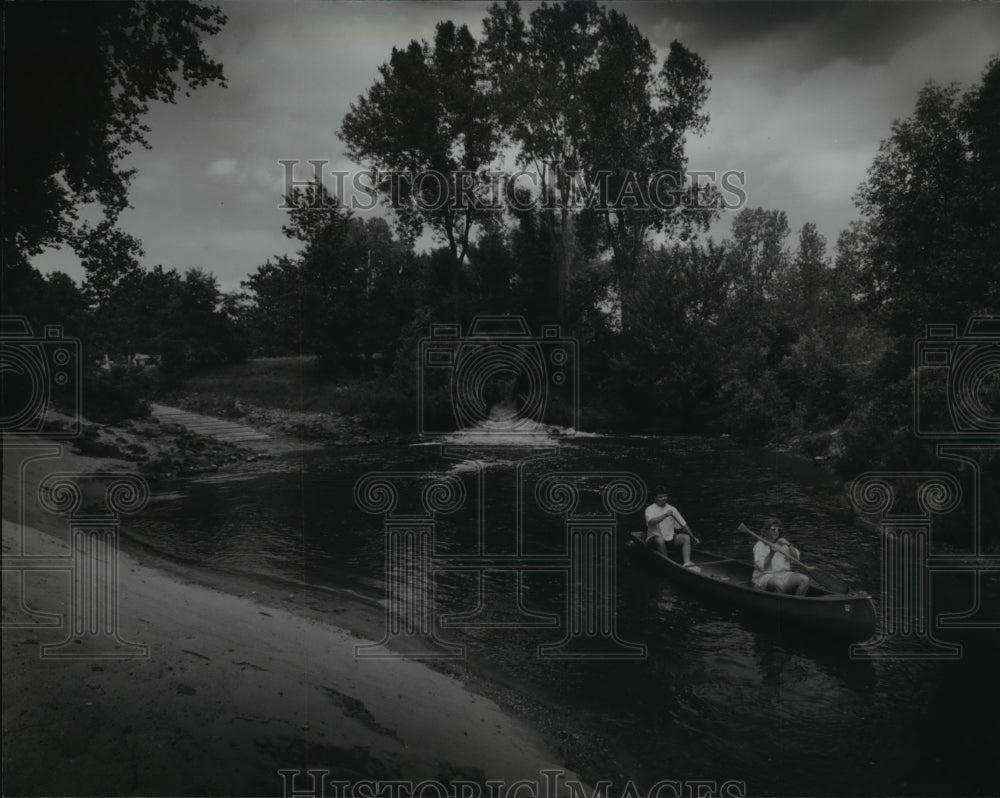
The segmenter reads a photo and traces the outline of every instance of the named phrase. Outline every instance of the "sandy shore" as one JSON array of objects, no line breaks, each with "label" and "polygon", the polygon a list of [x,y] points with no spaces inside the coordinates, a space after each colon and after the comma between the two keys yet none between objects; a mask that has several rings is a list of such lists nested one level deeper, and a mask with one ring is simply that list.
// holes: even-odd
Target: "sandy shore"
[{"label": "sandy shore", "polygon": [[[544,769],[562,769],[562,763],[538,731],[503,711],[492,701],[465,688],[458,673],[450,676],[409,659],[357,660],[354,647],[365,640],[326,619],[353,612],[355,630],[378,616],[377,608],[351,605],[350,598],[332,598],[331,606],[298,608],[293,597],[271,602],[266,588],[253,597],[216,589],[184,577],[182,567],[158,568],[118,551],[118,631],[122,641],[147,647],[147,655],[126,659],[96,659],[81,645],[79,658],[42,657],[43,648],[67,639],[70,587],[68,572],[27,570],[21,580],[15,555],[64,556],[70,554],[67,522],[37,505],[38,482],[51,471],[129,471],[131,463],[80,456],[69,451],[21,469],[26,450],[4,444],[3,794],[8,795],[284,795],[289,790],[278,770],[314,768],[329,771],[328,779],[470,780],[537,780],[545,793]],[[52,613],[63,620],[60,627],[11,628],[10,624],[26,617],[20,600],[32,611]],[[310,788],[301,779],[292,786],[298,793]],[[52,443],[19,439],[18,446]]]}]

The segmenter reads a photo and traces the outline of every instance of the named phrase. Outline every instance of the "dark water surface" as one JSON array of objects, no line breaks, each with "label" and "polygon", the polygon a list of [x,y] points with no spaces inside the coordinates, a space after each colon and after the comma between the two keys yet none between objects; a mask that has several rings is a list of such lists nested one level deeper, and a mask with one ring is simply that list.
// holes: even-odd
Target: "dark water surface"
[{"label": "dark water surface", "polygon": [[[435,578],[437,614],[473,611],[481,589],[489,598],[484,627],[438,630],[442,640],[466,645],[470,662],[492,677],[520,687],[552,708],[550,728],[564,738],[599,740],[590,773],[646,787],[661,779],[745,782],[747,795],[1000,795],[1000,737],[995,730],[1000,701],[997,632],[954,638],[965,645],[962,661],[851,660],[845,647],[779,637],[730,609],[706,605],[696,596],[677,590],[624,551],[628,530],[642,527],[641,509],[620,521],[617,600],[618,633],[624,640],[647,645],[647,657],[636,661],[539,659],[537,646],[559,642],[563,628],[529,628],[514,602],[516,594],[530,613],[565,615],[566,579],[561,573],[527,573],[520,586],[511,574],[443,573]],[[373,471],[408,472],[415,487],[430,473],[453,473],[467,486],[466,507],[438,520],[435,542],[437,554],[475,554],[480,520],[491,553],[513,553],[519,524],[527,554],[560,554],[566,541],[562,518],[540,511],[532,490],[539,477],[550,472],[632,472],[650,487],[663,483],[706,549],[748,558],[753,541],[735,529],[741,520],[758,529],[767,515],[780,516],[807,563],[836,578],[879,596],[880,542],[877,534],[854,524],[837,485],[810,463],[779,454],[744,448],[724,440],[693,438],[584,437],[515,447],[484,447],[446,458],[438,446],[340,448],[302,454],[290,469],[249,479],[175,483],[129,530],[136,538],[166,554],[210,568],[279,577],[309,587],[342,586],[377,599],[385,598],[385,544],[381,517],[360,510],[353,495],[358,477]],[[485,496],[480,518],[474,506],[479,484]],[[942,596],[953,586],[944,581],[934,586]]]}]

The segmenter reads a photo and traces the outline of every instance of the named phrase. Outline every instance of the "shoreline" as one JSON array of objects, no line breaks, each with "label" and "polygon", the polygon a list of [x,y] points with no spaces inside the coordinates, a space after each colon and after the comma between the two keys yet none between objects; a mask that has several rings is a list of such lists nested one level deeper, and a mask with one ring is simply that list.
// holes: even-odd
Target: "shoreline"
[{"label": "shoreline", "polygon": [[[543,767],[552,767],[591,785],[607,777],[622,785],[642,769],[629,751],[623,750],[613,734],[608,739],[600,723],[583,712],[567,712],[536,689],[514,682],[493,666],[471,655],[464,661],[439,660],[421,663],[408,659],[405,663],[443,678],[453,692],[487,702],[504,722],[511,721],[527,729],[519,736],[532,740],[528,748],[539,763],[526,774],[516,768],[503,778],[544,780],[538,775]],[[126,533],[120,538],[120,550],[130,569],[146,569],[193,594],[213,592],[254,607],[264,623],[279,615],[289,627],[302,622],[329,629],[348,648],[364,641],[380,639],[386,628],[385,609],[380,601],[335,586],[319,588],[262,575],[244,574],[209,568],[162,554]],[[279,428],[264,429],[274,438],[243,446],[207,439],[192,447],[191,442],[204,437],[161,421],[128,422],[123,444],[121,428],[101,427],[100,438],[118,442],[119,450],[128,445],[151,445],[152,453],[176,451],[178,441],[187,442],[182,451],[196,451],[201,459],[192,468],[182,459],[176,476],[222,482],[302,467],[300,458],[324,445],[288,435]],[[280,794],[281,782],[276,780],[282,762],[297,755],[314,767],[352,771],[352,778],[405,778],[401,774],[414,772],[431,779],[424,760],[415,765],[401,754],[372,753],[386,750],[385,739],[347,747],[342,739],[332,746],[326,729],[321,737],[308,737],[315,729],[306,729],[296,736],[285,733],[290,721],[272,706],[267,710],[274,718],[240,712],[240,717],[257,717],[256,721],[242,721],[279,736],[284,746],[265,751],[242,740],[218,739],[217,745],[236,746],[241,756],[260,770],[260,760],[269,763],[262,771],[275,777],[269,792],[262,792],[264,776],[258,773],[256,782],[241,780],[240,794]],[[313,697],[309,705],[340,700],[341,706],[325,709],[326,714],[339,714],[332,726],[351,725],[358,715],[375,719],[376,732],[397,727],[384,719],[385,707],[375,713],[364,698],[340,689],[334,697],[315,686],[325,698]],[[64,461],[78,470],[116,470],[145,473],[154,487],[175,475],[142,467],[143,463],[69,452],[70,442],[63,441]],[[452,760],[453,746],[445,745],[446,757],[433,760],[439,764],[432,768],[442,779],[466,777],[481,783],[490,778],[492,772]],[[201,649],[181,649],[180,658],[154,680],[145,680],[152,690],[160,692],[157,702],[180,701],[185,694],[162,694],[168,678],[191,659],[200,660],[189,651],[205,654]],[[197,741],[204,743],[203,733],[188,716],[179,724],[181,744],[146,729],[146,733],[161,737],[159,748],[198,747]],[[210,781],[202,785],[174,783],[172,793],[231,794],[235,788]],[[22,754],[4,755],[4,771],[10,773],[9,763],[37,747],[57,762],[61,760],[51,741],[38,741],[28,737],[30,744],[19,747]],[[251,668],[238,662],[254,662],[246,657],[215,667],[217,684],[227,684],[226,669]],[[803,466],[825,471],[824,466],[791,453],[772,450],[774,454],[801,462]],[[130,790],[139,794],[157,794],[149,775],[141,772],[144,788]],[[10,717],[10,688],[4,683],[4,717]],[[212,602],[201,602],[202,614],[210,617],[218,613]],[[159,428],[152,441],[141,436],[155,423]],[[286,638],[285,651],[295,651],[299,641]],[[38,635],[15,641],[18,652]],[[40,673],[26,690],[40,692]],[[259,643],[243,638],[238,645],[251,648]],[[85,794],[77,790],[62,788],[58,794]],[[206,450],[209,458],[214,454],[222,460],[205,464]],[[370,758],[358,759],[358,748],[367,751]],[[308,760],[309,752],[320,751],[319,759]],[[187,703],[194,703],[202,692],[196,685],[190,685],[199,692]],[[492,751],[496,740],[488,739],[483,744]],[[76,678],[86,684],[87,673],[83,670]],[[346,673],[343,662],[336,670],[338,677]],[[374,661],[353,662],[367,669]],[[187,604],[191,599],[175,597],[175,603]],[[4,664],[8,665],[8,646],[5,641]],[[51,710],[48,723],[62,712]],[[219,773],[210,766],[206,766],[214,779]],[[78,687],[77,698],[90,692]],[[100,787],[93,792],[103,794],[109,791]],[[468,706],[455,716],[467,715]],[[572,775],[567,765],[583,776]],[[34,645],[36,663],[40,648]],[[5,516],[11,505],[5,500]],[[129,528],[127,516],[122,527]],[[388,748],[395,745],[389,736]],[[312,678],[319,676],[314,667]]]},{"label": "shoreline", "polygon": [[[128,542],[116,552],[119,578],[118,624],[121,640],[148,645],[148,657],[116,660],[42,658],[42,646],[56,644],[67,636],[66,628],[5,628],[3,649],[4,793],[10,795],[160,794],[277,795],[284,789],[280,768],[322,768],[347,779],[466,779],[482,785],[487,779],[544,781],[541,771],[552,768],[575,780],[545,733],[486,694],[498,695],[464,666],[435,667],[402,658],[356,660],[353,647],[384,629],[384,609],[346,591],[324,592],[325,602],[290,593],[286,586],[260,578],[215,572],[175,562]],[[23,586],[10,577],[14,554],[67,555],[65,521],[34,506],[20,506],[16,450],[4,443],[4,609],[14,608],[19,587],[31,609],[67,616],[68,573],[25,570]],[[136,472],[136,463],[73,453],[64,441],[58,470],[78,472]],[[42,469],[27,469],[24,495],[29,505]],[[49,441],[17,439],[18,444],[52,445]]]}]

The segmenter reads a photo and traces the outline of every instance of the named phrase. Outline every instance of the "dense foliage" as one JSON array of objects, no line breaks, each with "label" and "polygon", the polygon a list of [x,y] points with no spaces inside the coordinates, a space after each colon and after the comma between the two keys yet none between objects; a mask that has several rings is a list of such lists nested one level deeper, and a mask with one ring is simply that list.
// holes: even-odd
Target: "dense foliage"
[{"label": "dense foliage", "polygon": [[[84,2],[4,3],[4,129],[3,256],[5,265],[23,264],[47,247],[67,243],[77,250],[91,241],[104,239],[128,201],[128,187],[134,172],[120,165],[133,146],[148,146],[143,118],[151,101],[175,102],[177,92],[224,81],[221,66],[203,52],[202,37],[216,34],[227,20],[217,7],[185,2]],[[78,224],[78,209],[89,202],[99,205],[107,225]]]},{"label": "dense foliage", "polygon": [[[266,264],[246,283],[248,312],[265,312],[281,325],[293,318],[298,338],[274,336],[265,349],[320,353],[333,369],[382,366],[398,412],[412,428],[417,397],[443,418],[450,399],[446,384],[429,386],[420,366],[420,344],[435,322],[459,323],[466,332],[476,314],[523,315],[535,333],[552,322],[580,343],[581,421],[589,429],[724,433],[792,446],[833,463],[844,477],[880,467],[930,467],[936,458],[933,442],[914,435],[914,344],[929,323],[955,323],[959,336],[971,316],[1000,313],[998,224],[1000,128],[997,118],[1000,60],[991,61],[980,84],[966,90],[929,84],[919,94],[913,116],[894,124],[856,197],[861,217],[841,234],[832,251],[812,223],[792,232],[784,211],[747,207],[734,216],[729,237],[719,243],[663,221],[657,240],[642,238],[626,269],[610,238],[598,232],[593,216],[540,206],[510,209],[471,237],[458,265],[451,246],[414,255],[385,229],[377,238],[337,203],[319,208],[301,202],[288,231],[307,245],[301,257]],[[520,43],[504,67],[509,82],[546,79],[545,91],[560,92],[555,64],[540,72],[528,42],[541,17],[524,22],[514,8],[495,6],[487,23],[487,35]],[[545,20],[547,36],[589,35],[592,47],[613,27],[605,13],[585,3],[570,10],[584,16],[571,25],[557,13]],[[524,149],[528,130],[545,140],[597,152],[584,127],[554,130],[546,140],[543,128],[518,116],[506,119],[508,139]],[[925,407],[941,423],[948,423],[948,375],[922,373]],[[975,399],[987,420],[1000,416],[1000,380],[995,368],[979,383]],[[996,485],[996,458],[983,450],[984,478]],[[346,327],[356,332],[333,353],[329,337]],[[574,153],[522,152],[522,158],[577,158]],[[410,49],[432,59],[436,50],[421,44]],[[556,122],[568,127],[573,117],[567,106]],[[360,290],[380,279],[377,297]],[[336,247],[328,246],[327,230],[337,230]],[[372,263],[393,265],[375,273]]]},{"label": "dense foliage", "polygon": [[[196,269],[183,276],[160,267],[146,273],[139,265],[141,243],[115,225],[126,205],[133,172],[121,164],[133,147],[147,145],[144,117],[151,102],[175,102],[177,94],[213,83],[225,84],[221,66],[203,50],[203,38],[218,33],[227,19],[216,6],[183,2],[80,2],[5,3],[2,279],[1,312],[25,317],[37,336],[45,325],[62,325],[64,334],[83,338],[84,409],[94,417],[111,418],[143,412],[143,398],[159,383],[151,374],[139,375],[124,367],[130,355],[154,354],[161,363],[160,377],[176,378],[196,367],[241,356],[215,278]],[[30,261],[47,248],[66,245],[78,255],[88,277],[81,288],[60,272],[43,277]],[[100,213],[98,222],[79,221],[82,208]]]},{"label": "dense foliage", "polygon": [[[171,98],[174,85],[163,70],[178,69],[192,87],[222,76],[189,37],[222,24],[217,12],[183,10],[162,45],[175,50],[152,75],[117,67],[117,39],[100,33],[116,24],[151,35],[176,6],[110,4],[87,28],[98,62],[95,80],[114,89],[90,163],[66,144],[51,143],[50,169],[36,178],[15,174],[8,192],[28,199],[5,238],[7,282],[18,286],[16,303],[5,290],[4,307],[85,336],[93,356],[154,352],[166,377],[250,355],[315,354],[327,374],[365,374],[374,397],[361,412],[412,428],[418,394],[431,420],[447,419],[448,380],[424,385],[419,348],[435,322],[468,326],[478,314],[522,316],[536,335],[548,323],[579,343],[581,424],[590,429],[725,433],[794,445],[815,456],[830,458],[845,476],[880,467],[925,467],[935,459],[932,443],[914,436],[914,380],[921,379],[923,408],[938,425],[950,424],[947,369],[915,370],[914,345],[930,322],[964,326],[972,316],[1000,313],[1000,60],[993,59],[972,88],[928,84],[918,95],[913,116],[894,123],[855,198],[861,216],[829,248],[813,223],[793,232],[781,209],[743,208],[721,243],[702,234],[714,213],[712,197],[685,188],[685,203],[701,202],[700,211],[638,207],[627,184],[661,169],[683,170],[685,137],[704,130],[709,73],[702,59],[675,41],[659,66],[650,44],[622,14],[585,1],[542,5],[525,18],[515,3],[490,8],[479,42],[466,27],[438,24],[433,40],[393,50],[369,91],[353,104],[339,131],[351,154],[367,167],[413,176],[429,169],[450,177],[444,194],[462,193],[459,175],[486,169],[504,153],[544,174],[539,201],[488,209],[421,202],[419,181],[375,181],[392,219],[361,218],[317,182],[288,194],[285,233],[299,250],[256,266],[238,293],[224,298],[209,273],[139,268],[140,243],[113,226],[129,177],[113,168],[124,145],[142,140],[137,114],[152,97]],[[81,289],[62,275],[40,276],[26,261],[40,247],[71,238],[89,274]],[[1000,372],[994,367],[977,384],[974,400],[986,419],[1000,417]],[[97,198],[109,212],[99,226],[71,234],[74,203]],[[577,175],[597,190],[603,211],[570,203]],[[418,253],[413,240],[429,229],[438,246]],[[983,454],[985,477],[996,484],[997,458]]]}]

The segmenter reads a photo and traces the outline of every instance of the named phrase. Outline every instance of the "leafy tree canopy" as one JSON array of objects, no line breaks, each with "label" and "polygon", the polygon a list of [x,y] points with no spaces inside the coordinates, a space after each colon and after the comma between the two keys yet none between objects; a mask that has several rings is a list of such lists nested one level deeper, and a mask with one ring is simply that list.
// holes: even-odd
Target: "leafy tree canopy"
[{"label": "leafy tree canopy", "polygon": [[959,321],[975,313],[996,312],[1000,305],[1000,281],[996,255],[1000,250],[1000,63],[999,56],[988,64],[980,84],[963,94],[957,85],[943,87],[931,82],[921,90],[912,117],[893,123],[891,137],[884,142],[855,198],[864,218],[864,230],[854,230],[855,241],[861,245],[857,273],[871,308],[878,312],[894,333],[910,338],[919,333],[923,324],[935,321]]},{"label": "leafy tree canopy", "polygon": [[[121,211],[127,207],[127,191],[134,172],[120,165],[133,146],[148,146],[143,118],[152,100],[174,103],[177,93],[216,82],[225,85],[222,67],[203,51],[202,37],[217,34],[227,19],[217,7],[184,2],[73,2],[20,2],[3,4],[5,32],[3,245],[4,263],[25,262],[48,247],[69,243],[78,250],[99,245],[94,242],[110,234]],[[90,227],[77,225],[79,207],[92,202],[101,206],[106,224]],[[110,245],[121,251],[128,244],[119,238]]]},{"label": "leafy tree canopy", "polygon": [[461,198],[476,184],[473,176],[489,166],[498,153],[500,140],[492,105],[483,90],[483,61],[469,28],[446,21],[437,25],[433,45],[413,40],[405,49],[393,48],[389,61],[379,68],[379,77],[366,94],[357,99],[344,119],[339,132],[352,158],[383,173],[389,172],[401,176],[378,181],[376,188],[395,212],[402,234],[411,240],[427,226],[440,236],[452,254],[452,290],[457,293],[459,270],[466,257],[473,225],[495,214]]},{"label": "leafy tree canopy", "polygon": [[[493,4],[485,24],[484,52],[490,66],[491,90],[508,136],[519,149],[520,162],[535,165],[547,178],[542,192],[553,192],[561,207],[558,235],[561,244],[560,293],[564,297],[570,278],[571,217],[579,192],[593,192],[597,202],[579,210],[581,245],[610,253],[621,291],[627,293],[648,245],[649,231],[687,232],[692,224],[707,224],[711,216],[710,197],[697,197],[684,184],[686,135],[703,133],[709,119],[702,109],[708,95],[709,70],[704,60],[675,40],[659,68],[653,46],[622,13],[584,0],[538,6],[524,21],[518,3]],[[707,205],[701,214],[690,212],[696,199]]]}]

